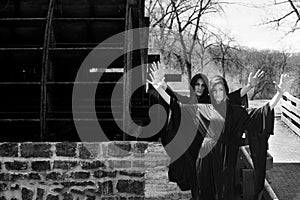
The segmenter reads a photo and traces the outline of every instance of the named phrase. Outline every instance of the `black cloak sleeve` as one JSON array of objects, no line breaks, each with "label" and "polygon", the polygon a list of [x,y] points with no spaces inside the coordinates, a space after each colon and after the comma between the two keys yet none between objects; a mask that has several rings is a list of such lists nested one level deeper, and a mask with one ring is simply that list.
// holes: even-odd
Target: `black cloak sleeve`
[{"label": "black cloak sleeve", "polygon": [[190,99],[188,96],[181,95],[178,93],[174,91],[168,86],[167,87],[166,92],[170,97],[175,99],[176,100],[177,100],[182,103],[189,103]]},{"label": "black cloak sleeve", "polygon": [[255,190],[257,196],[262,192],[264,186],[264,182],[266,170],[266,161],[268,146],[268,142],[269,136],[273,134],[274,130],[274,110],[275,109],[271,110],[268,102],[266,105],[260,108],[253,109],[249,109],[248,111],[250,118],[248,129],[248,139],[251,153],[251,157],[254,165],[255,177]]},{"label": "black cloak sleeve", "polygon": [[166,132],[161,136],[161,141],[167,153],[171,159],[168,172],[169,180],[177,183],[181,190],[189,190],[194,186],[191,184],[196,184],[196,165],[195,165],[199,150],[200,147],[209,125],[212,111],[211,105],[205,104],[183,104],[179,102],[176,98],[171,98],[171,104],[170,102],[168,121]]},{"label": "black cloak sleeve", "polygon": [[248,108],[249,104],[248,101],[248,97],[246,93],[242,98],[240,95],[241,88],[239,88],[239,89],[232,92],[228,94],[228,98],[229,98],[231,104],[234,105],[238,105],[243,106],[247,108]]},{"label": "black cloak sleeve", "polygon": [[[187,114],[187,112],[183,112],[177,98],[173,97],[170,104],[168,114],[168,120],[165,132],[161,136],[161,142],[167,153],[170,157],[170,161],[168,173],[168,177],[170,182],[176,182],[179,187],[182,191],[190,190],[192,188],[191,181],[196,176],[196,172],[194,162],[188,150],[187,139],[188,136],[195,132],[195,126],[190,114]],[[188,128],[184,131],[183,127],[189,127],[192,129],[188,130]],[[182,121],[181,118],[185,118],[187,120]]]}]

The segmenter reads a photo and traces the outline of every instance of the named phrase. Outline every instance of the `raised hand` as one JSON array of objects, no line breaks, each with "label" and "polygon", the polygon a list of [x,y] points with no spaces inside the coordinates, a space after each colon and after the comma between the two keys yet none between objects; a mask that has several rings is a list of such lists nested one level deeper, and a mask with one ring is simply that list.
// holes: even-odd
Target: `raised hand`
[{"label": "raised hand", "polygon": [[154,75],[155,75],[159,82],[160,82],[164,79],[165,75],[165,69],[163,65],[159,62],[155,63],[156,62],[153,62],[150,68],[151,73]]},{"label": "raised hand", "polygon": [[282,74],[280,78],[280,81],[278,85],[274,80],[273,84],[274,83],[276,88],[278,92],[283,93],[288,89],[292,80],[290,78],[288,74]]},{"label": "raised hand", "polygon": [[271,109],[275,109],[274,108],[279,101],[285,91],[286,91],[290,84],[292,80],[291,80],[287,74],[282,74],[280,78],[280,81],[278,85],[274,80],[274,83],[277,90],[277,92],[274,96],[270,101],[269,104]]},{"label": "raised hand", "polygon": [[155,64],[152,65],[153,69],[150,69],[150,71],[151,71],[149,75],[150,80],[147,79],[147,82],[153,85],[153,86],[158,92],[163,99],[170,105],[170,96],[165,92],[166,84],[164,80],[165,79],[164,76],[161,76],[161,73],[156,73],[158,70],[158,66]]},{"label": "raised hand", "polygon": [[248,77],[248,81],[247,85],[241,88],[240,92],[240,96],[242,97],[246,94],[247,94],[248,91],[252,89],[251,88],[255,87],[260,81],[260,80],[262,77],[264,73],[264,72],[265,71],[259,70],[253,75],[253,73],[251,72]]},{"label": "raised hand", "polygon": [[161,84],[161,81],[158,80],[156,75],[155,74],[151,72],[149,75],[150,79],[151,80],[147,79],[147,82],[153,85],[153,86],[157,86]]},{"label": "raised hand", "polygon": [[251,71],[248,78],[248,83],[252,88],[256,86],[260,81],[261,78],[263,77],[264,71],[263,72],[260,68],[253,76],[253,74]]},{"label": "raised hand", "polygon": [[154,63],[156,62],[153,62],[150,68],[150,74],[151,81],[146,80],[148,81],[147,82],[151,83],[155,88],[158,83],[164,90],[167,88],[167,85],[165,81],[165,70],[162,64],[159,63],[161,62]]}]

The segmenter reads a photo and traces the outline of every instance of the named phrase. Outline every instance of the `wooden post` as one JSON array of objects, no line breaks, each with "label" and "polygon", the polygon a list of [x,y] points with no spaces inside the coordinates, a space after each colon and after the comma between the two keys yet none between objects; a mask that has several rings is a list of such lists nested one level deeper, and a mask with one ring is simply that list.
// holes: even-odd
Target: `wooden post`
[{"label": "wooden post", "polygon": [[254,197],[255,190],[254,189],[254,170],[252,169],[242,169],[242,182],[243,196],[243,200],[255,200]]},{"label": "wooden post", "polygon": [[[124,57],[124,73],[128,73],[127,74],[123,80],[123,132],[127,133],[128,133],[130,127],[128,118],[128,114],[130,111],[129,109],[130,97],[132,93],[132,79],[131,75],[127,72],[131,70],[133,66],[133,62],[134,56],[132,50],[133,48],[134,36],[132,32],[128,32],[127,30],[133,29],[135,25],[134,18],[134,9],[135,9],[137,5],[137,1],[135,0],[128,0],[126,6],[125,27],[125,31],[127,31],[124,37],[124,53],[126,53]],[[123,133],[123,140],[126,140],[126,135]]]},{"label": "wooden post", "polygon": [[47,103],[47,82],[49,66],[49,52],[50,40],[52,28],[53,13],[55,2],[55,0],[50,0],[49,7],[48,6],[47,21],[45,31],[43,47],[42,67],[41,70],[41,82],[40,111],[40,140],[43,141],[46,131],[46,123]]}]

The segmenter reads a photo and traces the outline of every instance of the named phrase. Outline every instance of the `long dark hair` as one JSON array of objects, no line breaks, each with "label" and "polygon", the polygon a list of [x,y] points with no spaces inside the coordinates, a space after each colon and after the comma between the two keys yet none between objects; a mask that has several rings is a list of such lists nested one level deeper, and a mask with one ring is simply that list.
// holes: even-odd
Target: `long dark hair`
[{"label": "long dark hair", "polygon": [[[207,77],[203,74],[199,73],[195,75],[194,75],[190,82],[190,95],[191,103],[210,103],[209,93],[208,86],[209,82]],[[205,88],[202,95],[200,97],[196,96],[195,91],[195,86],[197,82],[199,79],[203,80],[203,81],[205,84]]]}]

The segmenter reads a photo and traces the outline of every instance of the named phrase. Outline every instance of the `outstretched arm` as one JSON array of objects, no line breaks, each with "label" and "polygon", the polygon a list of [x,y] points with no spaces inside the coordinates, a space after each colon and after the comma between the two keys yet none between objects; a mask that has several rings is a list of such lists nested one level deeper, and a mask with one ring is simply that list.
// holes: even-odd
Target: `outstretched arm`
[{"label": "outstretched arm", "polygon": [[165,101],[168,105],[170,105],[170,101],[171,101],[170,97],[165,90],[164,87],[165,83],[164,78],[164,76],[161,81],[158,76],[152,71],[151,70],[150,76],[150,80],[147,80],[147,82],[148,82],[153,85],[153,86],[160,95]]},{"label": "outstretched arm", "polygon": [[278,85],[277,85],[275,81],[274,81],[277,92],[274,96],[269,102],[269,105],[271,109],[275,109],[274,108],[279,101],[283,94],[287,89],[291,80],[289,80],[289,76],[286,74],[282,74],[280,78],[280,81]]},{"label": "outstretched arm", "polygon": [[247,95],[247,92],[253,88],[260,82],[260,77],[261,79],[264,73],[265,72],[259,69],[253,76],[253,73],[252,72],[249,74],[248,81],[247,85],[243,87],[240,91],[240,96],[243,97],[246,93]]}]

